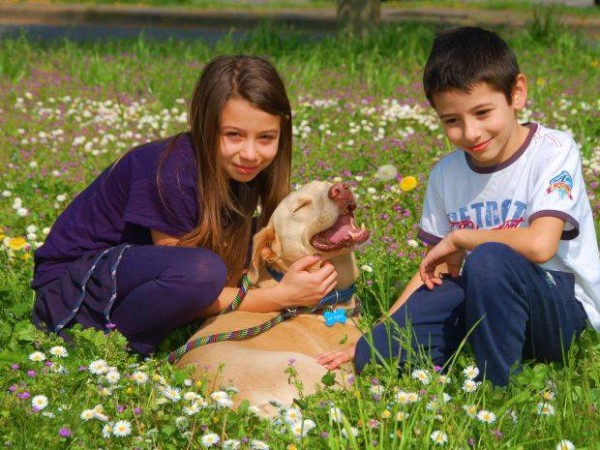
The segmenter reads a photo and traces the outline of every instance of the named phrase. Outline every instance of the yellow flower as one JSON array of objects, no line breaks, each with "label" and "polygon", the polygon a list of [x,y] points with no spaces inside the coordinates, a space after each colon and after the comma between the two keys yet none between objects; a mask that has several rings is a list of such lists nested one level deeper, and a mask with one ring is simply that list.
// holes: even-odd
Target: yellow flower
[{"label": "yellow flower", "polygon": [[126,393],[130,395],[134,393],[134,390],[130,387],[128,387],[126,391]]},{"label": "yellow flower", "polygon": [[3,239],[7,236],[5,234],[1,233],[0,234],[0,240],[5,240]]},{"label": "yellow flower", "polygon": [[546,80],[543,78],[537,78],[536,82],[537,86],[542,87],[544,87],[546,84]]},{"label": "yellow flower", "polygon": [[400,187],[402,191],[407,192],[411,191],[416,188],[416,187],[418,183],[417,179],[413,176],[407,176],[402,179],[400,183]]},{"label": "yellow flower", "polygon": [[202,388],[203,382],[200,380],[196,382],[195,385],[198,388]]},{"label": "yellow flower", "polygon": [[8,247],[12,250],[16,251],[24,249],[27,245],[28,245],[26,240],[22,237],[17,237],[15,238],[10,238],[8,242]]},{"label": "yellow flower", "polygon": [[597,60],[593,60],[591,63],[592,67],[598,67],[599,63],[599,61]]},{"label": "yellow flower", "polygon": [[285,448],[288,450],[297,450],[297,449],[296,445],[292,444],[290,444]]},{"label": "yellow flower", "polygon": [[388,409],[384,410],[382,414],[382,418],[386,419],[390,417],[391,417],[391,413]]},{"label": "yellow flower", "polygon": [[30,253],[26,253],[22,255],[21,259],[26,261],[30,259],[31,258],[31,254]]}]

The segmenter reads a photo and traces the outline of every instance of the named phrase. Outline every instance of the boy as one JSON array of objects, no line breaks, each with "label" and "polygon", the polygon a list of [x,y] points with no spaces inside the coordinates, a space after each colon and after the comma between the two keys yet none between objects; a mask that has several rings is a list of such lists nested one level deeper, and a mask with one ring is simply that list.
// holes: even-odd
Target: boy
[{"label": "boy", "polygon": [[383,358],[400,357],[401,362],[407,358],[406,350],[399,348],[397,330],[411,323],[414,347],[425,346],[435,364],[443,366],[467,335],[481,372],[495,385],[507,385],[512,368],[518,368],[523,358],[545,361],[558,361],[588,323],[600,331],[600,259],[591,210],[583,180],[579,150],[570,135],[533,123],[519,124],[516,115],[526,104],[527,83],[510,48],[495,33],[475,27],[464,27],[446,31],[437,36],[425,68],[423,80],[426,96],[438,115],[449,140],[458,149],[437,163],[430,175],[419,232],[419,238],[431,247],[419,268],[389,312],[398,327],[378,324],[370,337],[361,339],[353,349],[317,356],[318,361],[331,369],[353,357],[358,372],[373,358],[372,345]]}]

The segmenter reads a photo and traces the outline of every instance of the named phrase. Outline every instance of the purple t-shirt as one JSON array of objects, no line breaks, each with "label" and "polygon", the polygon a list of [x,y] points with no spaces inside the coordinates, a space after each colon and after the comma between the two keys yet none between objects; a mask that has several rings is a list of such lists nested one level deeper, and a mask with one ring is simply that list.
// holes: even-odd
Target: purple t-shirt
[{"label": "purple t-shirt", "polygon": [[[59,277],[67,270],[68,264],[91,252],[95,253],[123,243],[146,245],[152,244],[150,230],[156,230],[174,236],[184,235],[198,225],[199,217],[197,187],[197,167],[190,133],[181,134],[167,159],[160,158],[173,142],[173,137],[143,145],[126,154],[123,158],[103,171],[92,183],[73,200],[55,222],[43,245],[35,253],[35,267],[32,285],[34,289]],[[157,173],[161,159],[160,174],[160,186],[157,181]]]}]

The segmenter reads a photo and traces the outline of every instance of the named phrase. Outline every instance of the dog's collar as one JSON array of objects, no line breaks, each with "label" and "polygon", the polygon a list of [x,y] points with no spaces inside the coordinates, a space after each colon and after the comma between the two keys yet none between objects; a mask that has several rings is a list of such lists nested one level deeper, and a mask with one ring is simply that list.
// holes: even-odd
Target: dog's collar
[{"label": "dog's collar", "polygon": [[[323,309],[329,306],[333,306],[340,303],[346,303],[350,301],[356,290],[356,286],[354,283],[347,288],[339,290],[335,289],[321,299],[316,307],[318,309]],[[267,265],[266,268],[271,277],[276,281],[279,282],[282,280],[284,274],[278,271]]]}]

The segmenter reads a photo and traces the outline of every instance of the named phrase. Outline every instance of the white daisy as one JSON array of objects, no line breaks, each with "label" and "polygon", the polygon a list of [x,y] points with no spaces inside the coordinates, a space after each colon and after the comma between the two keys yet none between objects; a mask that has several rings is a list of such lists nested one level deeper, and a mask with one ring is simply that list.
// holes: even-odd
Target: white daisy
[{"label": "white daisy", "polygon": [[285,422],[289,424],[294,424],[294,423],[302,420],[302,414],[300,409],[296,408],[290,408],[285,410],[284,410],[283,414]]},{"label": "white daisy", "polygon": [[448,441],[448,437],[447,434],[439,430],[436,430],[431,433],[430,437],[433,442],[437,445],[443,445]]},{"label": "white daisy", "polygon": [[147,374],[143,372],[139,371],[135,371],[131,376],[135,383],[141,385],[145,384],[148,380],[149,378]]},{"label": "white daisy", "polygon": [[472,379],[476,378],[479,374],[480,373],[479,369],[475,366],[472,365],[465,368],[462,373],[468,379]]},{"label": "white daisy", "polygon": [[36,362],[40,362],[46,360],[46,358],[47,358],[45,354],[39,351],[35,351],[29,355],[29,360]]},{"label": "white daisy", "polygon": [[113,435],[117,436],[118,437],[125,437],[131,434],[131,425],[129,421],[125,420],[119,420],[113,425],[112,429]]},{"label": "white daisy", "polygon": [[48,405],[48,398],[44,395],[38,395],[32,398],[32,407],[36,409],[41,411],[42,410]]},{"label": "white daisy", "polygon": [[475,405],[463,405],[463,408],[469,417],[474,418],[477,414],[477,406]]},{"label": "white daisy", "polygon": [[105,439],[109,439],[112,435],[113,429],[112,424],[105,424],[102,429],[102,435]]},{"label": "white daisy", "polygon": [[88,368],[89,372],[95,375],[100,375],[104,374],[108,371],[109,367],[106,361],[102,359],[99,359],[94,361],[90,363]]},{"label": "white daisy", "polygon": [[183,407],[183,411],[185,415],[191,416],[196,414],[201,410],[200,406],[197,402],[193,402],[188,406]]},{"label": "white daisy", "polygon": [[428,371],[423,369],[415,369],[412,373],[411,375],[413,379],[419,380],[422,384],[426,385],[430,383],[431,381],[431,377]]},{"label": "white daisy", "polygon": [[187,401],[192,401],[196,400],[199,396],[198,394],[194,392],[188,391],[183,395],[183,399]]},{"label": "white daisy", "polygon": [[87,421],[94,419],[95,413],[93,409],[84,409],[80,415],[80,417],[81,419]]},{"label": "white daisy", "polygon": [[201,443],[203,447],[212,447],[216,445],[217,445],[220,440],[219,436],[215,433],[208,433],[204,435],[203,435],[201,439]]},{"label": "white daisy", "polygon": [[463,383],[462,390],[468,393],[472,393],[476,391],[478,388],[481,382],[477,382],[472,379],[465,379]]},{"label": "white daisy", "polygon": [[240,441],[236,439],[228,439],[228,440],[222,442],[222,448],[225,450],[236,450],[240,448],[241,446],[241,441]]},{"label": "white daisy", "polygon": [[159,389],[163,396],[169,400],[173,402],[178,402],[181,398],[180,389],[172,387],[168,385],[164,386],[159,388]]},{"label": "white daisy", "polygon": [[331,407],[329,411],[329,415],[330,419],[334,422],[341,423],[344,416],[343,412],[339,408],[335,407]]},{"label": "white daisy", "polygon": [[51,348],[50,347],[49,353],[55,356],[60,358],[64,358],[68,356],[68,352],[66,348],[63,346],[55,346]]},{"label": "white daisy", "polygon": [[537,413],[540,415],[551,416],[555,414],[555,410],[553,406],[550,403],[546,402],[541,402],[537,404]]},{"label": "white daisy", "polygon": [[573,450],[576,448],[574,444],[570,441],[565,439],[566,440],[562,440],[557,444],[556,449],[557,450]]},{"label": "white daisy", "polygon": [[493,424],[496,420],[496,416],[493,412],[486,410],[480,410],[477,414],[477,418],[480,422],[488,424]]},{"label": "white daisy", "polygon": [[109,370],[106,374],[106,381],[111,384],[115,384],[119,381],[121,376],[117,370]]},{"label": "white daisy", "polygon": [[269,450],[269,445],[264,442],[259,440],[254,439],[249,442],[250,449],[255,450]]}]

